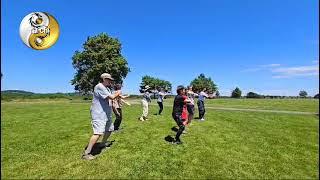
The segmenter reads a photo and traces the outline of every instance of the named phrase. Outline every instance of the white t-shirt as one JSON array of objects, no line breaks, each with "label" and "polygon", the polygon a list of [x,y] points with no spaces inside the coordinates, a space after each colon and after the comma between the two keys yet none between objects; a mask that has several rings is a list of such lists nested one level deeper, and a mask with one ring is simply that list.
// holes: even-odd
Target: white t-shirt
[{"label": "white t-shirt", "polygon": [[163,100],[165,95],[166,94],[162,92],[158,92],[158,98],[157,102],[163,102]]}]

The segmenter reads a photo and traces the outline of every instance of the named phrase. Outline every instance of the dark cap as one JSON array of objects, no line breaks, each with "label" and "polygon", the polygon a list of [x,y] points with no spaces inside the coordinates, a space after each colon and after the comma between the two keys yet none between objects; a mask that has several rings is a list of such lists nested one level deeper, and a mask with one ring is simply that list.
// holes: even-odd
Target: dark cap
[{"label": "dark cap", "polygon": [[179,85],[177,88],[177,90],[185,89],[186,88],[182,85]]}]

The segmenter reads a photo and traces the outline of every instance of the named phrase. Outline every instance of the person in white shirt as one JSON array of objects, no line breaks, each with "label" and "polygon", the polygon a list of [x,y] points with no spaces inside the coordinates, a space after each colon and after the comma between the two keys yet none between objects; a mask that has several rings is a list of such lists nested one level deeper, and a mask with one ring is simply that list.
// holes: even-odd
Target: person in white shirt
[{"label": "person in white shirt", "polygon": [[141,93],[143,93],[142,99],[141,101],[143,109],[143,112],[140,118],[138,119],[142,121],[148,120],[147,115],[148,117],[148,112],[149,108],[148,107],[151,102],[150,91],[149,93],[150,89],[150,86],[146,85],[144,89],[140,90]]},{"label": "person in white shirt", "polygon": [[198,102],[197,102],[199,113],[199,117],[200,121],[204,121],[205,109],[204,100],[209,97],[207,93],[206,92],[206,88],[205,88],[199,93]]},{"label": "person in white shirt", "polygon": [[93,98],[92,103],[90,110],[92,120],[91,122],[93,131],[93,135],[92,135],[86,148],[82,156],[83,159],[87,160],[91,160],[95,158],[91,153],[93,147],[101,136],[104,135],[103,137],[102,144],[106,144],[109,137],[114,128],[112,121],[112,108],[109,102],[119,96],[121,92],[117,92],[112,94],[110,89],[114,79],[108,73],[104,73],[100,76],[101,80],[94,88]]},{"label": "person in white shirt", "polygon": [[198,94],[194,92],[193,91],[193,87],[191,86],[189,86],[187,92],[187,96],[190,101],[191,102],[187,104],[188,116],[188,124],[190,124],[194,116],[194,100],[197,95],[198,97]]},{"label": "person in white shirt", "polygon": [[164,98],[166,94],[167,93],[165,93],[163,88],[160,88],[158,91],[158,97],[157,102],[159,106],[159,110],[158,115],[162,115],[161,114],[163,110],[163,104]]}]

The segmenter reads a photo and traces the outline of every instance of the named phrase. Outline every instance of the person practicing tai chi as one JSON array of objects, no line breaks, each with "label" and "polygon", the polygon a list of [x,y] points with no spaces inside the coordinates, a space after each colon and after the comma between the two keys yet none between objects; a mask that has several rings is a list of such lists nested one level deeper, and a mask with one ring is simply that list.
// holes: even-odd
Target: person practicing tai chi
[{"label": "person practicing tai chi", "polygon": [[193,88],[194,87],[190,86],[186,89],[188,89],[187,92],[188,99],[190,100],[190,103],[187,104],[188,116],[188,124],[190,125],[192,120],[194,116],[194,100],[196,96],[197,96],[199,95],[193,92]]},{"label": "person practicing tai chi", "polygon": [[122,107],[124,103],[128,105],[130,105],[130,103],[128,103],[125,101],[123,100],[128,97],[129,97],[129,95],[125,96],[123,96],[121,91],[122,85],[123,84],[116,84],[114,88],[115,89],[115,93],[119,92],[121,94],[118,97],[112,100],[112,108],[114,113],[116,117],[115,121],[114,122],[114,131],[118,131],[120,127],[122,120]]},{"label": "person practicing tai chi", "polygon": [[161,114],[163,110],[163,104],[164,98],[166,95],[166,94],[163,88],[159,88],[158,91],[158,97],[157,102],[159,106],[159,110],[158,115],[162,115]]},{"label": "person practicing tai chi", "polygon": [[[184,121],[187,121],[187,117],[183,111],[184,111],[184,107],[186,104],[186,103],[190,102],[185,95],[185,90],[184,86],[181,86],[181,85],[177,87],[177,95],[174,100],[173,107],[172,116],[175,121],[179,127],[178,131],[177,131],[174,143],[176,144],[180,144],[182,143],[180,137],[183,132],[185,129],[185,125]],[[183,119],[184,118],[186,119]]]},{"label": "person practicing tai chi", "polygon": [[142,121],[148,120],[148,112],[149,108],[148,110],[149,103],[151,103],[150,90],[150,86],[146,85],[144,89],[140,90],[141,93],[143,93],[142,100],[141,100],[143,111],[143,112],[140,118],[138,119]]},{"label": "person practicing tai chi", "polygon": [[86,149],[84,151],[82,158],[86,160],[91,160],[95,158],[91,153],[93,147],[97,142],[102,135],[104,135],[102,142],[103,148],[107,146],[107,140],[111,134],[114,129],[112,121],[112,108],[110,103],[108,102],[120,96],[121,92],[117,91],[113,95],[110,90],[114,79],[108,73],[104,73],[100,76],[101,80],[94,88],[92,104],[90,109],[92,121],[91,122],[93,130],[93,134],[90,139]]},{"label": "person practicing tai chi", "polygon": [[200,121],[204,121],[205,119],[204,120],[205,111],[205,107],[204,102],[205,98],[208,98],[209,97],[207,93],[206,92],[206,88],[204,88],[199,94],[197,105],[198,105],[199,117]]}]

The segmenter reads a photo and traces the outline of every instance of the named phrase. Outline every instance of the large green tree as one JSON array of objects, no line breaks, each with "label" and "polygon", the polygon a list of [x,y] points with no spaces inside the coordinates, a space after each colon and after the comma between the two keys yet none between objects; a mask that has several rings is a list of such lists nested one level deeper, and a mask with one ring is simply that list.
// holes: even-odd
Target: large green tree
[{"label": "large green tree", "polygon": [[232,91],[231,96],[233,98],[240,98],[242,93],[242,91],[237,87]]},{"label": "large green tree", "polygon": [[126,59],[122,56],[121,51],[121,43],[117,38],[113,38],[104,33],[102,33],[96,36],[90,37],[89,36],[83,45],[83,50],[75,52],[72,58],[72,64],[76,71],[74,77],[70,82],[75,86],[75,90],[83,94],[87,94],[93,91],[94,86],[100,81],[100,75],[106,72],[112,75],[116,83],[121,83],[130,71]]},{"label": "large green tree", "polygon": [[158,88],[162,88],[169,92],[170,92],[172,88],[172,84],[168,81],[146,75],[142,77],[142,81],[140,87],[142,88],[146,86],[146,85],[150,86],[153,90],[156,90]]},{"label": "large green tree", "polygon": [[196,91],[200,91],[204,89],[205,88],[207,89],[209,93],[213,93],[214,92],[218,90],[216,89],[218,89],[216,84],[214,83],[210,77],[206,77],[204,74],[200,74],[199,76],[192,81],[191,81],[190,85],[193,86],[193,90]]}]

